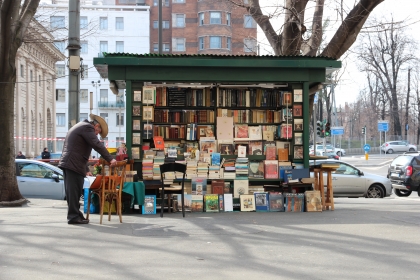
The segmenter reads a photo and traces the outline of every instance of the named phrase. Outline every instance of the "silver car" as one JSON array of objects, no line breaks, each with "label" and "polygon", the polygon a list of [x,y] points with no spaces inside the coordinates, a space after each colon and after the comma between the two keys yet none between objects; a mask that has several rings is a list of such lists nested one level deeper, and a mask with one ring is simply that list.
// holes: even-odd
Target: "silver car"
[{"label": "silver car", "polygon": [[388,141],[390,142],[386,142],[381,146],[381,150],[382,152],[391,154],[395,152],[412,152],[417,151],[417,146],[413,145],[410,144],[405,141]]},{"label": "silver car", "polygon": [[[355,197],[378,198],[383,198],[391,195],[392,191],[391,181],[386,177],[368,173],[365,173],[356,167],[343,161],[335,160],[317,160],[315,164],[325,163],[332,163],[336,164],[339,163],[339,168],[332,172],[333,196],[336,197]],[[327,181],[327,175],[324,173],[324,185]],[[313,177],[313,172],[310,176]],[[310,165],[314,164],[312,161]]]},{"label": "silver car", "polygon": [[[18,186],[21,194],[27,198],[41,198],[58,199],[62,200],[65,199],[65,193],[63,177],[63,171],[59,168],[50,164],[36,160],[22,159],[15,159]],[[84,187],[89,187],[89,182],[85,177]]]}]

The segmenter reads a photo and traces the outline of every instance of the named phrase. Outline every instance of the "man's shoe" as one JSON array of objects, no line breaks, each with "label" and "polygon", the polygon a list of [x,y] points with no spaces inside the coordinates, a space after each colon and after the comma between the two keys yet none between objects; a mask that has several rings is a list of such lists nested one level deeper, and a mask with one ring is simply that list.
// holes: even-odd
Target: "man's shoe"
[{"label": "man's shoe", "polygon": [[89,222],[89,220],[87,219],[75,218],[77,219],[73,219],[69,221],[68,220],[68,224],[88,224]]}]

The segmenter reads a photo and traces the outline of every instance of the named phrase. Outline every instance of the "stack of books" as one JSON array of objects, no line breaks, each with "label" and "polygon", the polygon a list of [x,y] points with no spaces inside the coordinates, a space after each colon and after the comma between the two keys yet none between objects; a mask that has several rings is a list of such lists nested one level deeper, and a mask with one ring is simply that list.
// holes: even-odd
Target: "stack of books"
[{"label": "stack of books", "polygon": [[252,185],[254,186],[249,186],[248,191],[249,194],[255,194],[253,193],[263,192],[265,191],[264,186],[260,185]]},{"label": "stack of books", "polygon": [[143,179],[146,180],[152,180],[153,178],[153,158],[151,159],[143,159],[142,164],[142,169]]},{"label": "stack of books", "polygon": [[203,177],[208,178],[208,176],[209,164],[206,162],[198,162],[197,167],[197,177]]},{"label": "stack of books", "polygon": [[211,179],[219,179],[220,177],[220,166],[218,165],[210,165],[208,169],[209,171],[208,178]]},{"label": "stack of books", "polygon": [[190,160],[188,161],[187,162],[186,179],[191,179],[197,177],[197,161],[195,160]]},{"label": "stack of books", "polygon": [[153,180],[159,180],[161,179],[160,166],[162,164],[165,162],[165,157],[163,156],[155,156],[153,162]]},{"label": "stack of books", "polygon": [[235,165],[236,179],[248,179],[248,171],[249,167],[248,162],[248,158],[242,158],[238,157],[236,160]]},{"label": "stack of books", "polygon": [[236,178],[235,167],[235,159],[225,159],[223,163],[223,170],[224,168],[223,175],[224,177],[222,178],[229,179],[234,179]]}]

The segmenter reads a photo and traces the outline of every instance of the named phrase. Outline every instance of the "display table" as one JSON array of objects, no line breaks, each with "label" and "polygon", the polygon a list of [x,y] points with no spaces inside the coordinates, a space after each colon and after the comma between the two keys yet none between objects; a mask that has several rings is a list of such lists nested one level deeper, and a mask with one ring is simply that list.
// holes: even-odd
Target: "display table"
[{"label": "display table", "polygon": [[145,184],[142,182],[125,182],[122,191],[132,196],[131,203],[131,208],[135,205],[142,205],[144,204],[145,190]]}]

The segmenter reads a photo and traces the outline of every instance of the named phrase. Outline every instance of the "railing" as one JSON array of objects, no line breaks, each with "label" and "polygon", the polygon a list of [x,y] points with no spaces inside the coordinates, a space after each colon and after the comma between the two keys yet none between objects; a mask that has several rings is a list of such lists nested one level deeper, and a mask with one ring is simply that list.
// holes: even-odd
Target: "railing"
[{"label": "railing", "polygon": [[103,108],[110,108],[114,107],[121,108],[125,108],[125,102],[123,101],[121,102],[120,100],[119,102],[115,101],[102,101],[98,102],[98,107]]}]

